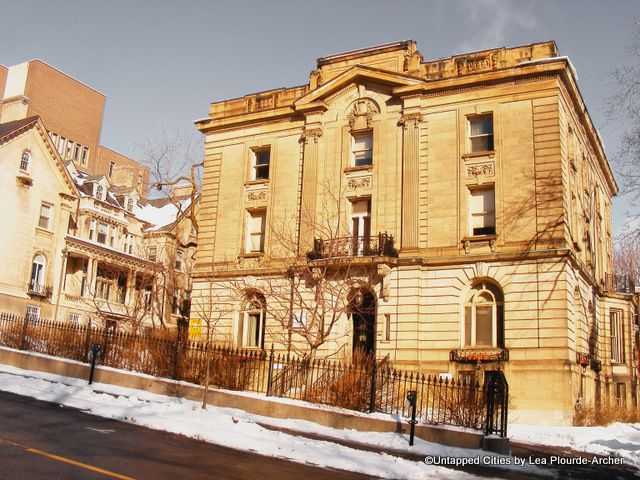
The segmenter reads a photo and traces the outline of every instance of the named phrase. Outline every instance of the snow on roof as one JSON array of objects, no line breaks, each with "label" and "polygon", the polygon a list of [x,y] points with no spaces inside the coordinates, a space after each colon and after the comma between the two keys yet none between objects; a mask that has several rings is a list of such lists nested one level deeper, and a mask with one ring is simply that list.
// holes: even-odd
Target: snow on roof
[{"label": "snow on roof", "polygon": [[136,205],[133,212],[136,217],[153,225],[149,230],[153,231],[174,223],[179,216],[181,214],[191,205],[191,198],[188,198],[175,203],[169,203],[161,207],[155,207],[149,204],[144,206]]}]

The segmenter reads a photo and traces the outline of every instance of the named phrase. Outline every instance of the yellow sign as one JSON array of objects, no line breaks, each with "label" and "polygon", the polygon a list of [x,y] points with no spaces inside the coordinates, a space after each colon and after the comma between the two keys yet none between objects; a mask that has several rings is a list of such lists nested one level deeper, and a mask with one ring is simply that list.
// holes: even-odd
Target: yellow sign
[{"label": "yellow sign", "polygon": [[199,338],[201,334],[201,330],[202,322],[200,319],[194,319],[190,321],[189,330],[189,337],[193,339],[195,338]]}]

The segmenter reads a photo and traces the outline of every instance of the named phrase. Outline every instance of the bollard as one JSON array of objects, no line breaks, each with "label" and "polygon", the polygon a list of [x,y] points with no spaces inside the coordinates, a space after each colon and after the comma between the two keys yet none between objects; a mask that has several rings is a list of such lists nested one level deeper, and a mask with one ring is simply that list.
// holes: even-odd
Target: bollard
[{"label": "bollard", "polygon": [[101,351],[101,345],[97,344],[93,344],[91,347],[92,357],[91,367],[90,371],[89,382],[88,380],[89,385],[92,384],[93,380],[95,367],[97,359],[100,355]]},{"label": "bollard", "polygon": [[407,392],[407,404],[411,411],[411,420],[409,420],[410,426],[410,436],[409,445],[412,446],[414,445],[415,428],[416,420],[416,414],[417,392],[414,390]]}]

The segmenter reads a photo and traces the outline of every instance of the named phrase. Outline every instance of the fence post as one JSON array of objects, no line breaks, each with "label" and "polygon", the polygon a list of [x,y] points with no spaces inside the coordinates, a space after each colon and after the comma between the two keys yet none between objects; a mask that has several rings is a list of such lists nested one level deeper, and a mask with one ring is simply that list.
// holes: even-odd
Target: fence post
[{"label": "fence post", "polygon": [[84,361],[87,362],[89,361],[90,339],[91,337],[91,321],[87,322],[85,339],[84,350]]},{"label": "fence post", "polygon": [[29,319],[30,315],[26,314],[24,318],[23,326],[21,334],[20,350],[25,350],[26,344],[26,337]]},{"label": "fence post", "polygon": [[377,364],[375,356],[372,361],[371,385],[370,394],[370,402],[369,409],[370,413],[374,413],[376,406],[376,386],[377,378],[376,380],[377,374]]},{"label": "fence post", "polygon": [[180,351],[181,337],[179,332],[176,337],[176,342],[174,352],[174,363],[173,367],[172,378],[178,380],[179,370],[179,359]]},{"label": "fence post", "polygon": [[267,396],[271,396],[272,392],[272,379],[273,375],[272,370],[273,372],[274,354],[274,345],[272,342],[271,349],[269,356],[268,372],[267,385],[267,390],[266,394]]}]

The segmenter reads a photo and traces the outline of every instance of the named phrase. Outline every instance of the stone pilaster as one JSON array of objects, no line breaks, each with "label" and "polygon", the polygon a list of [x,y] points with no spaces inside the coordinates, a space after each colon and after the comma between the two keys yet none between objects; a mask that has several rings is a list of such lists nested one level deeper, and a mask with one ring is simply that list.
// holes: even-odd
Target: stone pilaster
[{"label": "stone pilaster", "polygon": [[299,246],[301,253],[310,250],[313,244],[314,232],[314,227],[316,219],[317,183],[318,159],[318,141],[323,132],[320,128],[304,129],[301,138],[303,145],[303,172],[301,202],[300,221],[300,233]]},{"label": "stone pilaster", "polygon": [[419,113],[404,114],[399,122],[403,129],[402,198],[402,225],[401,246],[402,250],[417,250],[418,246],[418,232],[419,226],[418,222],[419,216],[418,210],[419,204],[419,125],[422,120],[422,115]]}]

